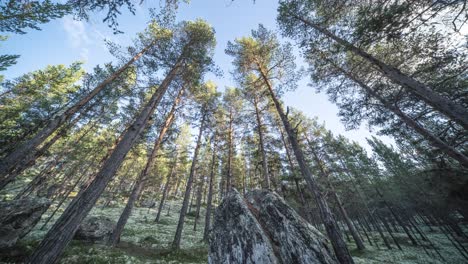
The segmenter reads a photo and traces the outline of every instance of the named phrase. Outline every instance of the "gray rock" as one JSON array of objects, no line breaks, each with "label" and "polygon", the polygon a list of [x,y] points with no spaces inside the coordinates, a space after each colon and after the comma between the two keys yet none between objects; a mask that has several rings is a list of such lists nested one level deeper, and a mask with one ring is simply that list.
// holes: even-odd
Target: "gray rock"
[{"label": "gray rock", "polygon": [[257,221],[248,208],[240,194],[236,190],[232,190],[224,199],[215,212],[213,227],[211,231],[209,248],[208,263],[213,264],[245,263],[246,264],[265,263],[279,263],[274,253],[274,250],[268,238]]},{"label": "gray rock", "polygon": [[156,202],[154,200],[150,199],[146,199],[141,202],[140,203],[140,207],[151,208],[152,208],[156,206]]},{"label": "gray rock", "polygon": [[9,248],[15,245],[18,240],[30,232],[40,219],[43,213],[48,209],[50,202],[44,198],[26,198],[10,201],[0,202],[0,249]]},{"label": "gray rock", "polygon": [[115,222],[108,218],[104,216],[92,216],[85,219],[80,225],[76,233],[74,238],[78,240],[83,240],[95,242],[102,241],[107,241],[111,235],[115,226]]},{"label": "gray rock", "polygon": [[251,210],[261,225],[263,229],[269,236],[273,246],[277,248],[278,258],[284,263],[295,263],[299,264],[304,263],[336,263],[328,246],[326,238],[317,230],[305,220],[293,209],[277,194],[273,192],[264,190],[256,190],[246,194],[246,199],[250,206]]},{"label": "gray rock", "polygon": [[238,263],[267,264],[272,263],[317,264],[328,264],[337,263],[327,244],[326,238],[299,215],[276,193],[264,190],[253,191],[247,194],[245,199],[234,189],[224,199],[216,211],[213,226],[211,230],[208,263],[229,263],[233,264]]}]

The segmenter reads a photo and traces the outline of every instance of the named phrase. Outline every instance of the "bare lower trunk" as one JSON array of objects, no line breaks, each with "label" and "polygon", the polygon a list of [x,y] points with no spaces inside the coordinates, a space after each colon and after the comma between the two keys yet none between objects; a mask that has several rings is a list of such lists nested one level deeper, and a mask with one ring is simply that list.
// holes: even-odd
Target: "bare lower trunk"
[{"label": "bare lower trunk", "polygon": [[197,189],[196,209],[195,215],[194,228],[193,230],[196,231],[197,229],[198,222],[200,217],[201,204],[202,200],[202,191],[204,184],[205,181],[203,176],[201,174],[200,176],[199,182],[198,186],[199,185]]},{"label": "bare lower trunk", "polygon": [[402,249],[398,241],[394,236],[389,225],[386,220],[387,219],[379,218],[383,224],[385,228],[397,247],[398,247],[399,250],[403,250]]},{"label": "bare lower trunk", "polygon": [[228,151],[227,168],[226,187],[226,193],[227,193],[231,190],[232,186],[232,167],[233,143],[233,130],[232,132],[233,126],[233,114],[231,109],[230,112],[229,116],[228,141]]},{"label": "bare lower trunk", "polygon": [[336,191],[333,191],[333,194],[337,203],[337,205],[350,232],[356,244],[358,250],[364,250],[365,248],[364,244],[362,240],[359,236],[357,231],[354,225],[348,215]]},{"label": "bare lower trunk", "polygon": [[177,167],[177,161],[178,155],[176,154],[174,161],[174,163],[168,176],[166,180],[166,184],[165,184],[161,199],[158,209],[157,214],[155,220],[155,222],[159,223],[161,213],[163,209],[164,204],[168,193],[171,180],[174,174]]},{"label": "bare lower trunk", "polygon": [[203,238],[204,242],[208,241],[209,229],[210,231],[211,225],[211,214],[212,208],[213,192],[213,188],[215,173],[216,152],[216,143],[214,143],[214,144],[211,163],[210,175],[208,192],[207,205],[205,219],[205,226]]},{"label": "bare lower trunk", "polygon": [[265,148],[263,130],[262,120],[260,115],[260,111],[258,107],[258,99],[255,95],[254,102],[254,104],[256,116],[257,124],[257,129],[259,137],[259,147],[262,159],[262,171],[264,180],[263,183],[263,188],[267,189],[271,189],[270,183],[270,179],[268,170],[268,166]]},{"label": "bare lower trunk", "polygon": [[202,109],[202,117],[196,146],[194,151],[194,155],[192,161],[189,177],[187,181],[185,193],[183,202],[176,231],[173,243],[172,244],[172,248],[176,249],[180,248],[181,237],[185,218],[189,204],[190,200],[190,195],[192,187],[194,176],[195,171],[198,160],[198,156],[201,145],[202,136],[204,131],[205,126],[206,116],[205,109]]},{"label": "bare lower trunk", "polygon": [[268,88],[271,98],[282,121],[284,126],[300,169],[309,189],[313,194],[317,204],[321,217],[337,258],[342,264],[350,263],[354,263],[354,262],[345,243],[337,225],[335,218],[324,196],[321,192],[319,187],[315,181],[305,159],[305,158],[297,140],[296,135],[288,120],[286,115],[284,112],[280,103],[276,97],[275,93],[264,71],[259,67],[260,72],[264,81]]},{"label": "bare lower trunk", "polygon": [[411,235],[410,231],[406,225],[400,218],[396,213],[390,204],[384,199],[383,195],[379,190],[377,187],[376,190],[377,193],[383,200],[384,205],[388,208],[390,212],[399,225],[401,226],[408,237],[414,246],[417,246],[418,244],[416,240],[412,234]]},{"label": "bare lower trunk", "polygon": [[2,180],[14,169],[18,162],[26,159],[28,155],[36,156],[34,154],[38,151],[37,147],[41,144],[61,126],[67,122],[85,105],[111,83],[115,80],[146,52],[156,43],[153,42],[138,53],[123,66],[96,87],[88,94],[68,109],[62,114],[53,119],[40,131],[31,139],[19,146],[12,152],[5,157],[0,162],[0,178]]},{"label": "bare lower trunk", "polygon": [[47,234],[28,261],[28,263],[41,264],[50,264],[57,263],[60,256],[65,248],[73,237],[79,225],[92,208],[103,191],[121,164],[128,152],[139,137],[147,125],[149,119],[178,71],[179,67],[178,65],[172,69],[150,100],[141,111],[129,129],[125,133],[109,157],[105,162],[96,176],[89,186],[75,198]]},{"label": "bare lower trunk", "polygon": [[[322,176],[327,182],[330,189],[340,212],[357,246],[358,250],[364,250],[365,247],[362,241],[357,232],[355,227],[351,221],[343,204],[333,185],[330,180],[330,176],[319,157],[314,149],[312,144],[310,140],[306,137],[307,142],[310,147],[315,161],[319,167],[320,172]],[[326,152],[325,155],[327,157]]]}]

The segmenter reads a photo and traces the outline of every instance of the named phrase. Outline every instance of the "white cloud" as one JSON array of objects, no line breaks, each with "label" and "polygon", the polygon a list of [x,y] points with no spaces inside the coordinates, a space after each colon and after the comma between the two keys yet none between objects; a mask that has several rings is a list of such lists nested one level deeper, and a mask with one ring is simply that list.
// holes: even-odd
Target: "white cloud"
[{"label": "white cloud", "polygon": [[82,60],[87,60],[89,57],[89,49],[86,47],[91,44],[91,40],[88,35],[85,24],[84,22],[75,20],[70,16],[67,16],[62,19],[63,23],[63,28],[65,31],[69,44],[75,49],[79,50],[79,53]]}]

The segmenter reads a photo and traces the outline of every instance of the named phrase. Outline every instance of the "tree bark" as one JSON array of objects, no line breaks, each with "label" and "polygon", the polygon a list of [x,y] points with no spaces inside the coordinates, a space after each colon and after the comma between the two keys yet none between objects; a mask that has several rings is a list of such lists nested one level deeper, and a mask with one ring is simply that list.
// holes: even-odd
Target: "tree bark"
[{"label": "tree bark", "polygon": [[460,125],[465,129],[468,130],[468,111],[464,107],[441,95],[434,91],[429,87],[413,78],[403,73],[398,69],[379,60],[368,53],[345,40],[337,36],[325,28],[322,27],[315,23],[297,15],[290,13],[291,16],[309,26],[333,40],[348,50],[364,59],[376,67],[376,69],[382,73],[388,78],[404,87],[419,98]]},{"label": "tree bark", "polygon": [[263,130],[262,131],[263,126],[259,108],[258,105],[258,98],[255,94],[254,99],[254,104],[256,116],[257,124],[257,130],[259,138],[259,148],[262,159],[262,171],[264,180],[263,184],[263,188],[266,189],[271,189],[270,183],[270,179],[268,170],[268,166],[265,148]]},{"label": "tree bark", "polygon": [[178,156],[177,153],[174,159],[174,163],[169,174],[168,174],[162,195],[155,220],[156,223],[158,223],[160,219],[161,212],[162,212],[165,201],[166,198],[169,190],[170,182],[177,168],[177,162]]},{"label": "tree bark", "polygon": [[[28,155],[35,156],[36,151],[39,151],[38,146],[41,144],[61,126],[69,120],[85,105],[90,101],[99,93],[111,83],[115,80],[156,43],[152,42],[138,53],[114,73],[96,87],[87,95],[65,111],[65,112],[51,120],[47,125],[32,138],[18,147],[0,161],[0,177],[2,182],[10,172],[14,169],[18,162],[26,159]],[[0,190],[2,187],[0,184]]]},{"label": "tree bark", "polygon": [[356,244],[358,250],[365,250],[365,247],[362,240],[359,236],[356,229],[348,215],[346,210],[343,205],[333,185],[330,180],[329,175],[322,164],[322,162],[313,148],[312,144],[307,136],[306,138],[307,142],[309,145],[312,152],[314,159],[318,166],[323,178],[326,180],[338,207],[341,214]]},{"label": "tree bark", "polygon": [[353,238],[356,244],[358,250],[364,250],[365,248],[364,244],[357,231],[354,225],[348,215],[337,193],[333,189],[333,195],[337,203],[338,207]]},{"label": "tree bark", "polygon": [[212,156],[210,173],[209,186],[208,192],[207,205],[205,219],[205,225],[203,239],[206,243],[208,241],[209,229],[210,231],[211,225],[211,217],[213,194],[213,188],[215,173],[215,169],[217,146],[216,139],[217,141],[216,135],[215,138],[215,143],[214,143]]},{"label": "tree bark", "polygon": [[271,84],[265,73],[259,65],[258,70],[268,89],[271,98],[282,121],[284,126],[300,169],[309,189],[313,194],[318,206],[321,217],[326,229],[328,236],[330,239],[337,258],[342,264],[349,263],[354,263],[352,258],[336,222],[335,217],[330,209],[328,204],[320,190],[320,189],[312,175],[298,142],[295,134],[279,101],[276,97],[275,93]]},{"label": "tree bark", "polygon": [[232,132],[233,126],[233,116],[232,109],[230,109],[229,116],[228,140],[228,154],[227,167],[226,188],[226,193],[229,193],[231,189],[232,185],[232,167],[233,143],[233,130]]},{"label": "tree bark", "polygon": [[87,215],[94,205],[101,194],[120,166],[126,155],[146,127],[149,119],[154,112],[161,99],[179,70],[180,66],[178,62],[171,70],[151,98],[138,115],[130,127],[125,133],[112,153],[105,162],[96,176],[89,186],[75,198],[47,234],[28,261],[28,263],[41,264],[53,264],[57,262],[64,249],[72,239],[80,223]]},{"label": "tree bark", "polygon": [[198,222],[200,217],[201,204],[202,198],[202,191],[204,184],[205,180],[203,176],[204,175],[199,175],[197,192],[196,203],[195,219],[194,224],[194,229],[192,230],[196,231],[197,229]]},{"label": "tree bark", "polygon": [[414,246],[417,246],[418,244],[416,240],[411,234],[407,227],[399,217],[394,210],[390,205],[384,198],[383,195],[378,188],[375,188],[378,195],[381,197],[383,202],[399,225],[401,226],[408,237]]},{"label": "tree bark", "polygon": [[200,150],[203,132],[204,132],[206,119],[207,111],[205,107],[203,107],[202,112],[202,118],[200,126],[199,131],[198,137],[192,161],[189,177],[187,181],[185,193],[183,202],[176,231],[173,243],[172,244],[172,248],[179,249],[180,245],[183,227],[185,218],[189,204],[190,200],[190,195],[194,177],[195,171],[197,165],[198,159],[198,155]]},{"label": "tree bark", "polygon": [[125,207],[108,242],[109,245],[115,247],[119,243],[121,234],[130,216],[135,203],[141,193],[148,178],[150,170],[154,167],[156,160],[157,155],[161,145],[164,137],[166,133],[171,126],[175,118],[176,109],[180,101],[184,91],[182,87],[175,99],[171,109],[167,116],[165,122],[162,126],[158,137],[155,142],[151,153],[143,170],[140,174],[135,183],[133,189]]}]

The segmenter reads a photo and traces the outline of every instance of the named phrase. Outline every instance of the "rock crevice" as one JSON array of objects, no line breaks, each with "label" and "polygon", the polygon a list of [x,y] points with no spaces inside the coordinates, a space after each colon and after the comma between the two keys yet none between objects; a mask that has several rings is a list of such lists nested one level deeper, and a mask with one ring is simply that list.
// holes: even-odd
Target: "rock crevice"
[{"label": "rock crevice", "polygon": [[263,263],[296,263],[300,264],[319,263],[336,263],[323,235],[309,224],[290,207],[280,196],[273,192],[262,190],[251,191],[244,198],[234,189],[224,199],[216,211],[210,238],[209,263]]}]

